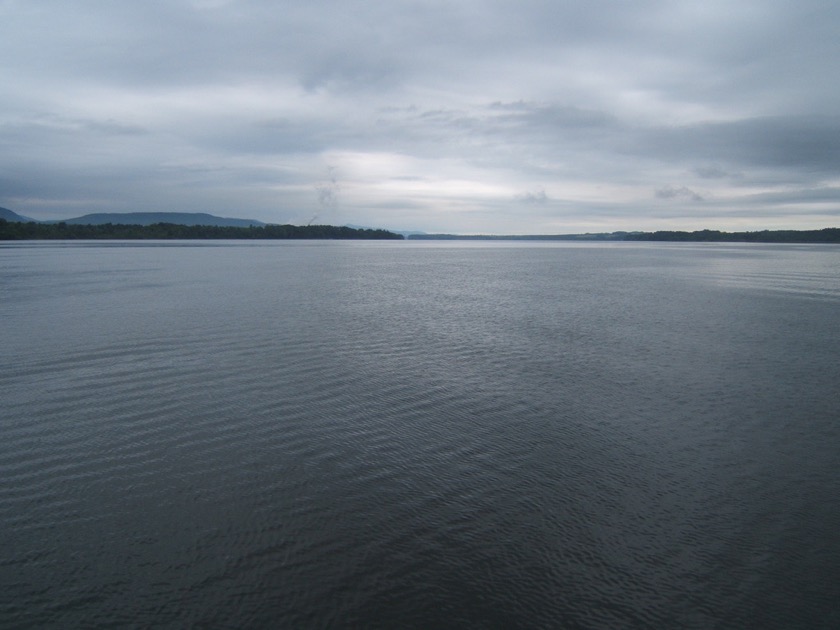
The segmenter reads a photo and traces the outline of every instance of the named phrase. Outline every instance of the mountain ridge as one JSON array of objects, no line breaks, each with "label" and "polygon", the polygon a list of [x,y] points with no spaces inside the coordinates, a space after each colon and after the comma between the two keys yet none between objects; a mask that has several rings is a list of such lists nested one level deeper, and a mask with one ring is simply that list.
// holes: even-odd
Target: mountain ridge
[{"label": "mountain ridge", "polygon": [[257,220],[222,217],[206,213],[164,212],[97,213],[93,213],[67,219],[53,220],[37,220],[17,213],[7,208],[0,207],[0,218],[12,222],[52,224],[65,223],[71,225],[102,225],[106,224],[139,225],[149,226],[158,223],[170,223],[178,225],[197,226],[204,225],[222,227],[261,227],[268,224]]},{"label": "mountain ridge", "polygon": [[169,223],[192,226],[205,225],[224,227],[238,227],[263,226],[267,224],[256,220],[221,217],[207,213],[161,212],[132,212],[130,213],[94,213],[63,220],[41,221],[49,224],[64,223],[72,225],[101,225],[109,223],[131,225],[150,225],[158,223]]},{"label": "mountain ridge", "polygon": [[0,207],[0,219],[5,219],[6,221],[27,223],[30,222],[39,222],[34,219],[21,215],[7,208]]}]

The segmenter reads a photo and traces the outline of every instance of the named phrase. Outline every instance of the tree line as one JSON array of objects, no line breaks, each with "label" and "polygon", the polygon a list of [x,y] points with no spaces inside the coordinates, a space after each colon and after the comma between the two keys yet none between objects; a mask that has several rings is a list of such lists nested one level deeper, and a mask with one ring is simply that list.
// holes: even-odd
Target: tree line
[{"label": "tree line", "polygon": [[158,223],[150,225],[122,224],[105,223],[100,225],[56,223],[12,222],[0,218],[0,240],[36,240],[163,239],[403,239],[401,235],[380,229],[361,229],[324,225],[295,226],[291,225],[274,225],[238,227],[199,225],[193,226],[169,223]]},{"label": "tree line", "polygon": [[[194,226],[170,223],[157,223],[150,225],[126,224],[86,224],[14,222],[0,218],[0,240],[16,240],[185,239],[403,239],[403,236],[383,229],[359,229],[342,226],[318,225],[297,226],[291,225],[273,225],[240,227],[201,225]],[[426,234],[410,235],[410,239],[493,240],[610,240],[678,242],[743,242],[766,243],[840,243],[840,228],[826,228],[818,230],[768,230],[749,232],[724,232],[716,230],[635,232],[619,232],[595,234],[543,235],[525,236],[467,236],[447,234]]]},{"label": "tree line", "polygon": [[675,242],[736,242],[759,243],[840,243],[840,228],[826,228],[818,230],[767,230],[751,232],[724,232],[716,230],[702,230],[690,232],[681,231],[626,232],[544,235],[468,235],[446,234],[410,234],[407,238],[413,240],[511,240],[534,241],[648,241]]},{"label": "tree line", "polygon": [[628,233],[623,236],[623,240],[636,241],[678,241],[701,242],[743,242],[766,243],[840,243],[840,228],[825,228],[818,230],[767,230],[751,232],[723,232],[715,230],[703,230],[690,232],[676,231],[636,232]]}]

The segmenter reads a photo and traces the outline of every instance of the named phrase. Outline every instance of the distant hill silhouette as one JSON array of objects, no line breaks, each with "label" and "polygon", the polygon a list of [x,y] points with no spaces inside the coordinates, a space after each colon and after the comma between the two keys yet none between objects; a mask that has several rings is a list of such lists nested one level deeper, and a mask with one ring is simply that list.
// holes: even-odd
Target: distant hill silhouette
[{"label": "distant hill silhouette", "polygon": [[20,222],[24,223],[31,222],[35,222],[35,220],[18,214],[13,211],[6,208],[0,207],[0,218],[12,222]]},{"label": "distant hill silhouette", "polygon": [[239,227],[262,226],[266,224],[256,220],[219,217],[206,213],[152,212],[136,212],[134,213],[95,213],[60,221],[53,220],[43,222],[52,224],[61,222],[71,225],[101,225],[105,224],[142,225],[151,225],[159,223],[169,223],[179,225],[196,226],[200,225],[226,227]]},{"label": "distant hill silhouette", "polygon": [[256,220],[220,217],[206,213],[154,212],[114,213],[94,213],[68,219],[41,221],[20,215],[7,208],[0,208],[0,218],[10,222],[32,222],[50,224],[64,223],[72,225],[102,225],[106,224],[139,225],[151,225],[159,223],[169,223],[178,225],[197,226],[202,225],[224,227],[238,227],[263,226],[267,224]]}]

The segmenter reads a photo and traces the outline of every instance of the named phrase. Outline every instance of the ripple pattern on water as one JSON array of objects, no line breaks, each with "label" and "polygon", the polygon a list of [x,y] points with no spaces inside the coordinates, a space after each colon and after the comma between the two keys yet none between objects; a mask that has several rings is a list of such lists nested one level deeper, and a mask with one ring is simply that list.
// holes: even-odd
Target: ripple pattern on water
[{"label": "ripple pattern on water", "polygon": [[[708,249],[695,256],[669,247],[412,247],[409,243],[276,246],[1,249],[0,261],[14,261],[1,288],[16,298],[0,303],[6,333],[0,377],[0,525],[0,618],[7,627],[129,626],[434,627],[835,627],[840,615],[833,585],[840,584],[836,460],[839,445],[836,283],[820,273],[838,256],[782,248],[783,274],[768,249]],[[731,265],[742,265],[741,283],[720,280]]]}]

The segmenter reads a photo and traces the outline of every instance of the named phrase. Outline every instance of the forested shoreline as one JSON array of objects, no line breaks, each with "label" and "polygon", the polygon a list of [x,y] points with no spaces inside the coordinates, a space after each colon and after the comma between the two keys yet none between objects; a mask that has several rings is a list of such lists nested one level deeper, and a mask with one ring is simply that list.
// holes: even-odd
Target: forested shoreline
[{"label": "forested shoreline", "polygon": [[825,228],[818,230],[767,230],[751,232],[725,232],[714,230],[705,230],[689,232],[677,231],[663,231],[635,233],[627,233],[622,240],[633,241],[678,241],[701,242],[740,242],[771,243],[840,243],[840,228]]},{"label": "forested shoreline", "polygon": [[[270,239],[349,239],[402,240],[402,235],[382,229],[353,228],[342,226],[318,225],[297,226],[291,225],[271,225],[242,227],[157,223],[149,225],[108,223],[102,224],[43,223],[8,221],[0,217],[0,240],[131,240],[152,239],[156,240],[177,239]],[[548,235],[468,235],[446,234],[412,234],[407,237],[412,240],[473,240],[618,241],[695,242],[792,243],[840,243],[840,228],[825,228],[818,230],[767,230],[748,232],[727,232],[715,230],[683,231],[625,232]]]},{"label": "forested shoreline", "polygon": [[767,230],[751,232],[726,232],[715,230],[703,230],[690,232],[682,231],[626,232],[544,235],[468,235],[446,234],[412,234],[407,237],[411,240],[496,240],[602,242],[632,241],[687,242],[732,242],[755,243],[840,243],[840,228],[825,228],[818,230]]},{"label": "forested shoreline", "polygon": [[240,227],[197,225],[193,226],[169,223],[158,223],[150,225],[124,224],[83,224],[19,222],[11,222],[0,218],[0,240],[86,240],[193,239],[339,239],[343,240],[362,239],[403,239],[401,235],[381,229],[361,229],[324,225],[295,226],[291,225],[275,225]]}]

